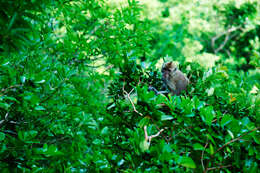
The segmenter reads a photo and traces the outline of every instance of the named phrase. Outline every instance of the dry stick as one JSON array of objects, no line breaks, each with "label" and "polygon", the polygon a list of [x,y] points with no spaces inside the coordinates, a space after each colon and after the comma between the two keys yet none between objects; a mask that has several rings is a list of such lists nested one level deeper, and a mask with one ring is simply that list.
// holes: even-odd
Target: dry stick
[{"label": "dry stick", "polygon": [[144,129],[145,137],[145,141],[147,141],[150,145],[150,143],[152,139],[153,138],[154,138],[160,135],[161,133],[162,131],[163,133],[164,129],[161,129],[161,130],[157,132],[157,134],[149,136],[148,135],[147,131],[147,127],[145,124]]},{"label": "dry stick", "polygon": [[[160,128],[157,126],[152,118],[150,118],[152,122],[155,126],[157,129],[158,130],[160,131]],[[162,135],[163,137],[168,144],[170,140],[171,139],[167,139],[167,138],[163,133]]]},{"label": "dry stick", "polygon": [[134,88],[128,93],[124,90],[124,84],[123,86],[122,90],[123,88],[123,93],[126,94],[126,95],[132,106],[134,111],[135,112],[141,116],[143,116],[143,114],[137,111],[137,110],[131,98],[130,99],[130,94],[133,92]]},{"label": "dry stick", "polygon": [[[237,27],[233,27],[224,32],[217,35],[218,36],[213,37],[211,41],[211,45],[215,53],[219,53],[217,52],[220,51],[226,44],[230,37],[229,36],[230,33],[242,28],[241,26]],[[221,36],[225,35],[226,35],[224,42],[216,49],[215,48],[215,41],[221,37]]]},{"label": "dry stick", "polygon": [[213,51],[216,53],[217,53],[221,50],[223,49],[223,48],[226,44],[230,37],[229,36],[230,33],[227,33],[225,37],[225,39],[223,43],[215,50]]},{"label": "dry stick", "polygon": [[207,171],[212,170],[224,168],[231,167],[233,165],[227,165],[225,166],[221,166],[217,167],[207,168]]},{"label": "dry stick", "polygon": [[[140,115],[143,116],[143,114],[137,111],[137,110],[131,98],[130,99],[130,94],[134,91],[134,87],[128,94],[125,90],[124,88],[124,84],[122,89],[124,94],[126,94],[128,99],[130,102],[133,108],[134,112],[135,112]],[[146,141],[149,141],[150,144],[151,139],[160,135],[160,133],[164,131],[164,129],[159,130],[159,128],[155,123],[156,128],[160,131],[155,135],[148,136],[147,132],[147,128],[148,127],[144,126],[145,138]],[[166,139],[165,139],[166,141],[168,140]],[[153,119],[152,120],[153,122]]]},{"label": "dry stick", "polygon": [[204,159],[204,153],[208,145],[208,138],[207,136],[207,141],[204,147],[204,151],[203,149],[201,157],[201,162],[203,170],[203,172],[207,172],[207,170],[205,170],[203,159]]}]

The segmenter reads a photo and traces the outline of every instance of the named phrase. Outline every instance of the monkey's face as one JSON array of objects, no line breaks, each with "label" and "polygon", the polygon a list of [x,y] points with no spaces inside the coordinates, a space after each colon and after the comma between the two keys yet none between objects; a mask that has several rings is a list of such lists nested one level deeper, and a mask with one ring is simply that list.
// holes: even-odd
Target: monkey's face
[{"label": "monkey's face", "polygon": [[162,67],[162,70],[161,71],[164,79],[170,78],[169,77],[169,75],[175,71],[176,71],[177,67],[176,68],[175,64],[172,63],[174,62],[166,62],[168,63],[164,63]]}]

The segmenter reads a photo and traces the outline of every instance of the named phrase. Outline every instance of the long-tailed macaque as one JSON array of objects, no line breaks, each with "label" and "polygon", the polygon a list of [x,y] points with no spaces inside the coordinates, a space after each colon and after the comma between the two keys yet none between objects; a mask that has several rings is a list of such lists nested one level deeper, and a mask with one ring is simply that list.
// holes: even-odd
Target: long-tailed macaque
[{"label": "long-tailed macaque", "polygon": [[149,90],[153,90],[157,95],[160,94],[170,93],[173,95],[180,95],[183,90],[186,90],[187,85],[189,84],[189,80],[181,71],[177,69],[176,65],[172,62],[166,62],[168,63],[164,63],[161,70],[162,74],[162,80],[165,88],[169,90],[169,92],[165,91],[158,91],[152,87],[149,88]]}]

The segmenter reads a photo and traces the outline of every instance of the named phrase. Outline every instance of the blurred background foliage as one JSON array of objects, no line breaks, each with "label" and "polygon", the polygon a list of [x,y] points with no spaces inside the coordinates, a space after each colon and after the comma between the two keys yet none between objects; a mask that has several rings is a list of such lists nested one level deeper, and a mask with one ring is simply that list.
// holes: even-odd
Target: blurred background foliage
[{"label": "blurred background foliage", "polygon": [[[0,168],[1,172],[207,172],[211,171],[236,172],[257,172],[260,158],[260,132],[260,97],[259,93],[260,81],[260,5],[257,0],[138,0],[57,0],[26,1],[14,0],[0,0],[0,7]],[[162,86],[160,67],[166,61],[174,61],[191,81],[187,93],[180,96],[171,96],[157,95],[148,91],[149,85],[161,90]],[[147,135],[153,136],[152,141],[147,140]]]}]

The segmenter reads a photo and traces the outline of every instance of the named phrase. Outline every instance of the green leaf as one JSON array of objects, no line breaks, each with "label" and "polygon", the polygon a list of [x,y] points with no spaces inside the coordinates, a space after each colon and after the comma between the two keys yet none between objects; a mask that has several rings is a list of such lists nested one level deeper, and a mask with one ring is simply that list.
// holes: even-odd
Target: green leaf
[{"label": "green leaf", "polygon": [[118,161],[117,166],[120,166],[124,164],[125,160],[124,159],[120,159],[122,160]]},{"label": "green leaf", "polygon": [[37,106],[36,105],[35,110],[40,111],[47,110],[42,106]]},{"label": "green leaf", "polygon": [[229,114],[225,114],[221,120],[221,123],[220,123],[222,127],[223,127],[232,121],[233,117],[232,118]]},{"label": "green leaf", "polygon": [[26,77],[25,76],[21,76],[20,78],[22,83],[25,83],[26,79]]},{"label": "green leaf", "polygon": [[255,133],[253,136],[254,140],[257,144],[260,144],[260,134],[259,133]]},{"label": "green leaf", "polygon": [[212,144],[209,145],[210,153],[212,156],[214,153],[214,148]]},{"label": "green leaf", "polygon": [[34,83],[41,84],[45,82],[44,78],[43,80],[38,81],[34,81],[36,82]]},{"label": "green leaf", "polygon": [[49,149],[44,153],[46,157],[47,155],[47,157],[60,155],[64,154],[60,151],[58,151],[58,149],[55,145],[51,145],[47,148]]},{"label": "green leaf", "polygon": [[214,140],[210,134],[208,134],[206,135],[211,142],[215,145],[216,145],[215,141]]},{"label": "green leaf", "polygon": [[[36,136],[38,133],[39,132],[35,130],[31,130],[29,131],[24,131],[26,132],[19,131],[18,134],[18,138],[23,141],[27,143],[32,143],[31,139],[32,140],[35,136],[36,138]],[[37,142],[36,140],[35,142]]]},{"label": "green leaf", "polygon": [[142,140],[144,141],[141,141],[139,145],[142,152],[144,152],[148,150],[150,145],[146,140]]},{"label": "green leaf", "polygon": [[184,116],[187,117],[194,117],[195,115],[195,113],[193,112]]},{"label": "green leaf", "polygon": [[9,110],[7,109],[11,106],[9,104],[5,103],[0,103],[0,108],[2,108],[6,110]]},{"label": "green leaf", "polygon": [[212,96],[214,93],[214,88],[212,86],[211,88],[206,90],[206,91],[208,95],[208,96]]},{"label": "green leaf", "polygon": [[24,132],[20,131],[18,133],[18,138],[23,141],[24,139],[23,133]]},{"label": "green leaf", "polygon": [[25,100],[30,101],[31,104],[34,105],[38,104],[40,100],[38,96],[33,94],[34,93],[28,92],[30,93],[26,93],[24,97]]},{"label": "green leaf", "polygon": [[162,115],[161,117],[161,121],[171,120],[174,119],[171,115]]},{"label": "green leaf", "polygon": [[190,157],[182,156],[181,156],[178,161],[179,164],[185,167],[190,168],[196,168],[196,166],[194,162]]},{"label": "green leaf", "polygon": [[234,137],[233,133],[229,130],[227,130],[227,131],[231,137],[233,140],[234,138]]},{"label": "green leaf", "polygon": [[147,126],[150,120],[150,118],[149,117],[145,117],[143,118],[142,118],[138,125],[140,128],[143,128],[146,124]]},{"label": "green leaf", "polygon": [[9,24],[7,30],[10,30],[11,26],[12,27],[17,16],[17,12],[15,12],[11,19]]},{"label": "green leaf", "polygon": [[27,132],[26,131],[26,136],[30,136],[30,138],[34,138],[38,133],[39,132],[35,130],[31,130]]},{"label": "green leaf", "polygon": [[4,97],[4,99],[12,101],[15,101],[17,103],[21,103],[17,100],[15,99],[17,98],[11,97]]},{"label": "green leaf", "polygon": [[107,135],[109,132],[109,128],[107,126],[105,127],[101,130],[101,135]]},{"label": "green leaf", "polygon": [[3,141],[5,138],[5,134],[1,132],[0,133],[0,141]]},{"label": "green leaf", "polygon": [[213,120],[215,116],[214,113],[213,108],[212,106],[208,106],[208,107],[201,108],[200,110],[200,114],[202,119],[206,124],[210,126],[212,122],[212,120]]},{"label": "green leaf", "polygon": [[201,144],[197,143],[196,142],[193,146],[194,150],[203,150],[204,148]]}]

